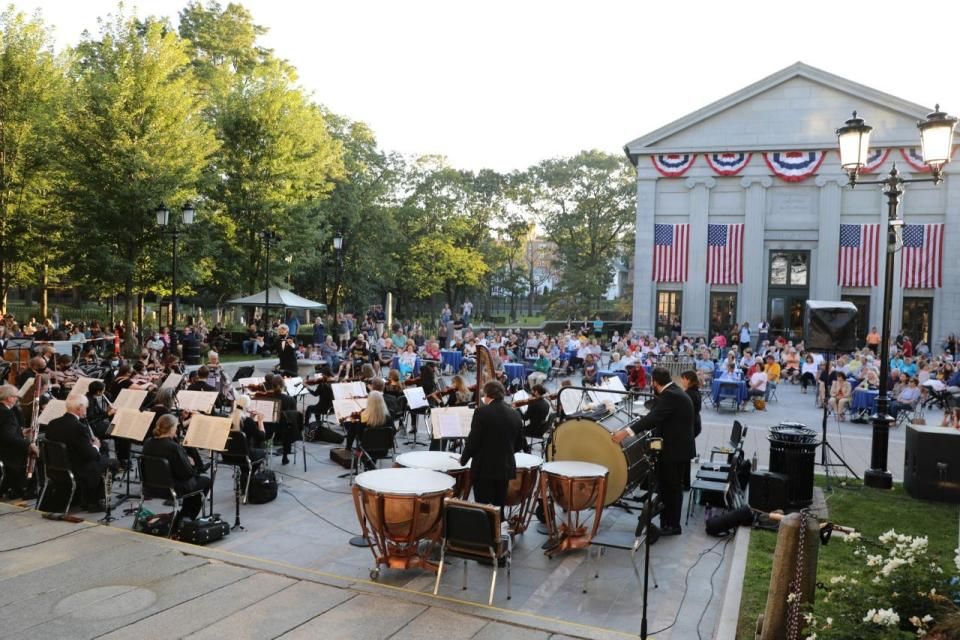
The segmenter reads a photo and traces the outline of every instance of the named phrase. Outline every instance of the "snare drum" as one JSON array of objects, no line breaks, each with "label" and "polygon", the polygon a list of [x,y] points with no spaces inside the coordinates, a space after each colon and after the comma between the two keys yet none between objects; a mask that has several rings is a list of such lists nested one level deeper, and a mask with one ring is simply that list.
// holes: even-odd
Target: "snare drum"
[{"label": "snare drum", "polygon": [[459,455],[441,451],[412,451],[398,455],[395,459],[395,466],[414,469],[419,469],[435,471],[447,474],[455,480],[454,497],[466,500],[469,496],[471,488],[471,480],[468,466],[461,465],[459,461]]},{"label": "snare drum", "polygon": [[[608,482],[608,470],[601,465],[578,461],[554,461],[543,464],[540,477],[540,492],[550,539],[557,544],[546,551],[548,556],[564,550],[587,547],[599,528]],[[593,522],[588,533],[587,524],[591,516],[581,517],[581,512],[593,509]],[[559,505],[565,516],[559,520],[556,510]]]},{"label": "snare drum", "polygon": [[[441,532],[443,499],[453,495],[454,479],[448,475],[434,471],[418,469],[396,468],[375,470],[359,474],[354,481],[353,496],[363,536],[369,544],[377,565],[371,572],[371,578],[378,578],[380,565],[400,569],[419,567],[435,571],[437,567],[426,561]],[[418,550],[422,539],[430,542],[422,555]]]},{"label": "snare drum", "polygon": [[649,469],[643,452],[643,441],[636,437],[627,438],[619,444],[612,441],[610,431],[599,423],[589,419],[577,418],[562,422],[555,429],[550,443],[546,448],[546,458],[550,461],[580,461],[593,463],[605,467],[609,472],[604,501],[604,506],[608,506],[620,499],[623,495],[637,486],[645,479]]},{"label": "snare drum", "polygon": [[529,524],[533,511],[533,507],[542,459],[530,454],[519,452],[515,453],[516,475],[508,484],[505,505],[505,512],[511,531],[515,533],[523,533]]}]

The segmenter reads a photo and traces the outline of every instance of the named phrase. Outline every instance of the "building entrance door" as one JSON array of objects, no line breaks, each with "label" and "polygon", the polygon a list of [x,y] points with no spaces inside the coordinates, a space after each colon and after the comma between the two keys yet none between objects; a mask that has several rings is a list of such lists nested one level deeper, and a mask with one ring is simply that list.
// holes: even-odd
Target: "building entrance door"
[{"label": "building entrance door", "polygon": [[788,251],[772,250],[770,256],[768,279],[768,318],[771,339],[782,334],[786,339],[796,341],[802,337],[804,307],[809,295],[809,251]]}]

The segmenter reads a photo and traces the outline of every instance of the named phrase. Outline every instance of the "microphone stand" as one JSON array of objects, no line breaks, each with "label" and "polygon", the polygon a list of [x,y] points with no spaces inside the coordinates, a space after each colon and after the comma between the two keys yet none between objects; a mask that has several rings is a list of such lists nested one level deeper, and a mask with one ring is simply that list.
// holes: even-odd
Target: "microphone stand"
[{"label": "microphone stand", "polygon": [[641,631],[641,639],[646,640],[648,624],[648,602],[650,555],[650,536],[653,507],[653,481],[656,469],[656,455],[648,455],[650,467],[647,478],[647,493],[648,499],[640,518],[644,531],[644,568]]}]

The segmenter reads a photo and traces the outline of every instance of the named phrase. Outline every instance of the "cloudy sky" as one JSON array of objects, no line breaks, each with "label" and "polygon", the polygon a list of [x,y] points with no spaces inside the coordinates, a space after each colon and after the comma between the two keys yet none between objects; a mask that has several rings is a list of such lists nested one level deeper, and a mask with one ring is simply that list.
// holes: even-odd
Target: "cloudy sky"
[{"label": "cloudy sky", "polygon": [[[874,0],[868,3],[821,2],[708,2],[700,0],[643,2],[505,0],[387,1],[361,0],[244,0],[257,22],[270,30],[262,42],[298,67],[303,85],[331,109],[371,124],[384,148],[408,154],[437,153],[461,168],[519,169],[547,157],[570,155],[588,147],[618,152],[626,142],[799,60],[926,106],[938,101],[947,112],[960,114],[960,85],[951,66],[954,21],[920,4]],[[115,0],[29,0],[14,3],[27,12],[38,8],[55,29],[58,47],[76,43],[84,29],[97,32],[97,18],[117,9]],[[173,22],[186,1],[142,0],[125,4],[129,12],[168,16]],[[908,12],[939,14],[931,25]]]}]

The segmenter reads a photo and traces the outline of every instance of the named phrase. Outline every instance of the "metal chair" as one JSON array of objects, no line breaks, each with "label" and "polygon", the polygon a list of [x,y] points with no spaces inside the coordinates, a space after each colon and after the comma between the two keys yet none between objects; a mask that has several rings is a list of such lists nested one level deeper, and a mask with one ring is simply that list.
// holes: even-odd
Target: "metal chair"
[{"label": "metal chair", "polygon": [[713,462],[715,454],[720,454],[729,456],[742,446],[743,437],[746,432],[746,428],[738,420],[734,420],[728,444],[721,447],[712,447],[709,461]]},{"label": "metal chair", "polygon": [[703,479],[698,477],[691,482],[691,488],[689,493],[685,526],[689,521],[690,517],[695,509],[695,505],[705,493],[720,494],[724,507],[730,507],[734,505],[734,493],[740,489],[737,480],[737,471],[736,458],[726,471],[724,480],[720,481]]},{"label": "metal chair", "polygon": [[715,409],[719,411],[724,401],[730,399],[734,413],[738,412],[740,405],[740,384],[736,381],[720,381],[717,397],[714,403]]},{"label": "metal chair", "polygon": [[357,448],[353,455],[350,475],[351,479],[349,483],[353,484],[353,478],[358,474],[361,461],[377,467],[379,460],[388,458],[395,445],[395,431],[388,427],[364,428],[357,440]]},{"label": "metal chair", "polygon": [[[647,500],[638,518],[637,532],[607,530],[601,531],[590,540],[590,544],[587,548],[588,562],[592,561],[594,579],[599,578],[599,560],[607,549],[617,549],[629,552],[630,562],[639,586],[642,587],[643,583],[636,560],[637,552],[643,549],[648,533],[647,528],[641,528],[643,523],[649,520],[653,506],[653,500]],[[584,573],[582,592],[587,594],[587,586],[589,573]],[[654,588],[658,588],[656,574],[651,563],[650,572],[654,584]],[[593,550],[596,546],[597,551],[595,556]]]},{"label": "metal chair", "polygon": [[66,480],[70,487],[69,495],[64,508],[64,514],[69,513],[73,498],[77,488],[76,478],[72,470],[68,451],[66,445],[62,443],[48,440],[43,440],[40,444],[41,454],[44,464],[44,479],[43,488],[37,500],[36,507],[40,509],[48,489],[53,482]]},{"label": "metal chair", "polygon": [[147,497],[148,490],[153,490],[157,493],[151,497],[166,498],[168,494],[173,501],[174,509],[169,531],[167,536],[172,538],[182,505],[182,499],[196,495],[201,496],[201,513],[205,516],[205,503],[203,499],[204,490],[198,490],[180,495],[176,492],[175,483],[169,463],[166,459],[153,456],[141,455],[138,461],[141,484],[141,492],[137,512],[133,527],[137,526],[140,514]]},{"label": "metal chair", "polygon": [[902,426],[906,424],[911,424],[916,420],[921,420],[925,419],[925,415],[923,406],[921,402],[918,401],[912,405],[901,407],[897,415],[895,426]]},{"label": "metal chair", "polygon": [[504,559],[507,571],[507,600],[512,598],[511,585],[512,541],[509,535],[501,533],[500,513],[499,508],[493,505],[480,504],[451,498],[444,499],[443,528],[440,559],[433,594],[437,595],[447,555],[464,558],[462,590],[467,589],[467,568],[470,560],[490,560],[493,566],[493,570],[487,606],[492,606],[495,589],[499,562]]},{"label": "metal chair", "polygon": [[230,431],[226,444],[226,451],[220,453],[219,460],[221,464],[234,467],[235,474],[246,472],[247,476],[243,492],[242,501],[246,505],[251,477],[255,471],[265,464],[267,456],[260,460],[252,461],[250,457],[248,442],[245,434],[240,431]]},{"label": "metal chair", "polygon": [[291,443],[291,451],[294,457],[294,464],[296,464],[297,458],[297,445],[299,442],[302,455],[304,472],[307,472],[307,459],[304,435],[303,415],[296,410],[284,410],[282,414],[281,428],[286,436],[285,439]]},{"label": "metal chair", "polygon": [[777,387],[777,383],[772,381],[768,381],[766,388],[765,401],[768,403],[778,399],[776,393]]}]

